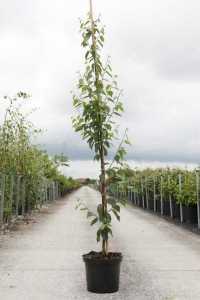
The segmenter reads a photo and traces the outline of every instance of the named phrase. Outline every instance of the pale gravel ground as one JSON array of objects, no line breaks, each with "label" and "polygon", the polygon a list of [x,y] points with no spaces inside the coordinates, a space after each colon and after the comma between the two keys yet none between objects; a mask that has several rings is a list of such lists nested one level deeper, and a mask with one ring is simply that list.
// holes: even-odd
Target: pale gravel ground
[{"label": "pale gravel ground", "polygon": [[72,300],[112,300],[141,300],[145,299],[160,300],[173,300],[177,299],[196,300],[200,299],[200,237],[157,217],[147,213],[142,210],[129,206],[122,211],[121,224],[114,222],[114,238],[111,243],[111,249],[123,252],[124,258],[122,266],[120,291],[116,294],[102,295],[91,294],[86,291],[84,265],[81,258],[82,254],[99,248],[95,241],[94,228],[91,230],[83,213],[74,209],[77,198],[85,199],[93,208],[100,195],[95,191],[85,186],[65,199],[58,202],[45,212],[36,217],[37,222],[22,228],[0,239],[0,300],[55,300],[59,299]]}]

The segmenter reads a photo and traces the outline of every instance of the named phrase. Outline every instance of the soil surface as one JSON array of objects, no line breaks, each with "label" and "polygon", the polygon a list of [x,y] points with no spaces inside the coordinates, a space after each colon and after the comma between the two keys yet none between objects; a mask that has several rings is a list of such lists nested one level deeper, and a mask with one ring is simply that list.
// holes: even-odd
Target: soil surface
[{"label": "soil surface", "polygon": [[105,257],[102,252],[98,252],[92,251],[88,253],[83,255],[83,259],[86,260],[91,261],[89,260],[96,261],[113,261],[117,260],[121,261],[122,259],[122,254],[117,252],[109,252]]},{"label": "soil surface", "polygon": [[119,292],[115,294],[99,295],[86,292],[85,271],[82,255],[91,251],[100,251],[100,244],[96,244],[95,225],[91,228],[83,212],[75,210],[76,200],[80,198],[88,203],[91,208],[95,208],[96,202],[100,200],[99,193],[87,187],[83,187],[65,198],[58,201],[32,216],[25,222],[19,222],[11,233],[0,236],[0,299],[5,300],[85,300],[112,300],[137,300],[153,299],[174,300],[178,299],[193,300],[200,300],[200,236],[164,220],[141,209],[130,206],[122,209],[121,222],[114,221],[113,228],[114,236],[110,244],[110,252],[121,252],[123,256],[121,267],[121,282]]}]

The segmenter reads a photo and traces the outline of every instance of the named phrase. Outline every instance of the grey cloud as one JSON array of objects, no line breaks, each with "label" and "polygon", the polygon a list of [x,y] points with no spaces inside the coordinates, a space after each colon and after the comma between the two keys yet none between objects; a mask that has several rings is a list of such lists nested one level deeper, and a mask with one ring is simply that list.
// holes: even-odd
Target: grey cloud
[{"label": "grey cloud", "polygon": [[[137,2],[129,1],[122,5],[121,0],[103,1],[94,1],[95,10],[102,13],[102,18],[106,26],[106,40],[105,55],[111,54],[114,70],[119,76],[119,86],[124,89],[125,114],[120,122],[121,129],[129,128],[129,135],[134,145],[129,149],[128,158],[140,160],[180,161],[199,162],[200,144],[199,114],[200,108],[200,91],[198,82],[200,74],[199,37],[200,24],[199,15],[200,3],[196,1],[176,0],[142,0]],[[71,116],[73,112],[70,90],[74,89],[77,71],[83,68],[83,52],[80,47],[79,24],[78,17],[83,17],[88,6],[88,1],[77,0],[69,3],[64,0],[57,1],[9,0],[0,3],[0,53],[0,95],[13,94],[19,90],[25,90],[31,93],[33,105],[40,108],[32,117],[37,126],[49,130],[37,140],[52,153],[64,152],[72,159],[88,159],[92,157],[91,153],[78,135],[73,132],[71,124]],[[0,110],[0,119],[3,117]]]}]

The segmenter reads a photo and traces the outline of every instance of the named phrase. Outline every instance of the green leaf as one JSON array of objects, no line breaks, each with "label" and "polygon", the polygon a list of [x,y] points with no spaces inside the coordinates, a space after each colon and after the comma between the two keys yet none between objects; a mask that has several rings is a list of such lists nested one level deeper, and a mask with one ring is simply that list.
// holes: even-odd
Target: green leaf
[{"label": "green leaf", "polygon": [[119,205],[115,205],[114,208],[117,212],[120,212],[120,206]]},{"label": "green leaf", "polygon": [[119,221],[120,221],[120,217],[115,209],[112,209],[112,211],[117,219]]},{"label": "green leaf", "polygon": [[112,73],[107,70],[106,69],[106,74],[110,77],[112,77]]},{"label": "green leaf", "polygon": [[90,51],[88,50],[85,55],[85,59],[87,59],[90,53]]},{"label": "green leaf", "polygon": [[97,232],[97,242],[101,241],[100,240],[101,234],[101,230],[100,228]]},{"label": "green leaf", "polygon": [[95,222],[96,224],[98,220],[97,216],[96,218],[92,220],[90,224],[91,226],[95,224]]}]

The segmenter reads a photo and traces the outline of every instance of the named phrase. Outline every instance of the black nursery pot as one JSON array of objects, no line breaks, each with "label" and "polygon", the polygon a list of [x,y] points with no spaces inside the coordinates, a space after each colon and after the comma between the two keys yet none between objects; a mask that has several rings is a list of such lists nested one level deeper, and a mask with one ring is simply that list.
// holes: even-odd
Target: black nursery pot
[{"label": "black nursery pot", "polygon": [[174,199],[172,202],[173,216],[175,219],[180,219],[180,204],[176,203],[176,202]]},{"label": "black nursery pot", "polygon": [[193,204],[195,205],[183,206],[183,218],[185,222],[192,224],[197,224],[198,222],[197,209],[197,205]]},{"label": "black nursery pot", "polygon": [[122,253],[109,253],[107,257],[102,256],[102,254],[97,252],[91,252],[82,256],[85,263],[86,270],[87,290],[94,293],[112,293],[117,292],[119,288],[120,268],[120,264],[122,260]]},{"label": "black nursery pot", "polygon": [[143,201],[141,196],[139,199],[139,207],[143,207]]},{"label": "black nursery pot", "polygon": [[161,212],[161,203],[160,199],[157,199],[156,202],[156,210],[157,212]]},{"label": "black nursery pot", "polygon": [[134,192],[131,192],[131,195],[132,203],[135,204],[134,201]]},{"label": "black nursery pot", "polygon": [[148,203],[148,207],[150,210],[154,210],[154,200],[153,199],[149,199]]},{"label": "black nursery pot", "polygon": [[167,216],[170,216],[170,202],[169,201],[165,201],[164,199],[163,204],[163,214]]}]

